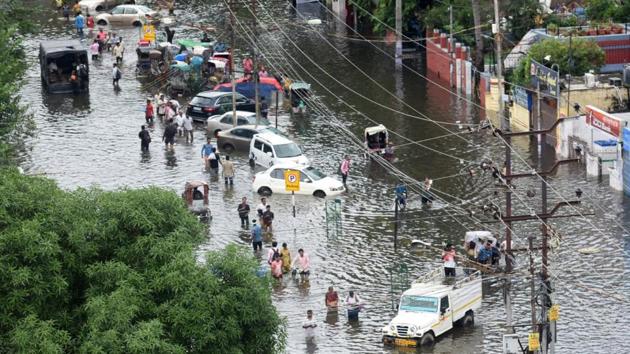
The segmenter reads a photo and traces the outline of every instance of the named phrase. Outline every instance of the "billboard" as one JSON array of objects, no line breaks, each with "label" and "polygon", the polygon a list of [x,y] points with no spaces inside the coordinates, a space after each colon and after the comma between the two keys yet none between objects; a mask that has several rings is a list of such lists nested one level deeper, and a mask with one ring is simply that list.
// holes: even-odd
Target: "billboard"
[{"label": "billboard", "polygon": [[618,138],[621,134],[622,124],[621,120],[610,114],[592,106],[588,105],[585,107],[586,113],[586,123],[613,136]]},{"label": "billboard", "polygon": [[536,86],[539,82],[541,92],[549,94],[555,96],[559,96],[560,91],[559,78],[559,72],[553,70],[543,65],[532,59],[530,66],[530,73],[532,81],[532,85]]}]

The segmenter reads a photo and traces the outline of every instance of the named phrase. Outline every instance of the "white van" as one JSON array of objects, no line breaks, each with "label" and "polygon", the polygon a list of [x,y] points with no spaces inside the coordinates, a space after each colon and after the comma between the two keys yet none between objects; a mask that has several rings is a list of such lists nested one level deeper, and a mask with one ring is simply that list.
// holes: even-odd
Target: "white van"
[{"label": "white van", "polygon": [[273,166],[275,164],[296,164],[305,166],[309,165],[309,161],[307,157],[303,155],[301,148],[295,143],[285,137],[269,132],[263,132],[253,136],[250,143],[250,164],[253,166],[257,164],[266,168]]},{"label": "white van", "polygon": [[420,345],[432,345],[437,337],[453,328],[453,324],[470,325],[474,324],[474,311],[481,309],[482,297],[482,277],[480,272],[473,269],[457,267],[455,277],[444,277],[444,267],[438,267],[424,277],[416,281],[411,287],[402,294],[396,317],[386,326],[382,328],[382,339],[385,344],[413,347]]}]

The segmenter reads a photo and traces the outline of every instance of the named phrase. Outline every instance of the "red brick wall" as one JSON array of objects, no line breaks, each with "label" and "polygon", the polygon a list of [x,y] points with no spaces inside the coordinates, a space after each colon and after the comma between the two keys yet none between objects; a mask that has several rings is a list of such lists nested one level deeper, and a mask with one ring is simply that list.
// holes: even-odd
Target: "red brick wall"
[{"label": "red brick wall", "polygon": [[480,104],[481,106],[485,107],[485,103],[486,85],[486,81],[483,75],[480,77],[479,84],[479,88],[478,86],[479,92],[479,98]]},{"label": "red brick wall", "polygon": [[426,53],[427,70],[432,72],[436,74],[438,78],[444,81],[449,82],[450,72],[450,61],[448,55],[448,53],[444,50],[437,44],[430,40],[426,42],[427,46]]}]

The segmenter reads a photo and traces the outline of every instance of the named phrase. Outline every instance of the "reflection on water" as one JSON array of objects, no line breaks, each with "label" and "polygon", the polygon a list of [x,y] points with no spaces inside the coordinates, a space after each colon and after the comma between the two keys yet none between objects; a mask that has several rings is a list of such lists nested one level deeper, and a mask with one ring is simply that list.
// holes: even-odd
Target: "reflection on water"
[{"label": "reflection on water", "polygon": [[[274,304],[288,320],[288,353],[411,352],[448,353],[500,353],[505,320],[500,279],[490,278],[485,281],[483,307],[475,316],[475,327],[467,329],[457,328],[440,338],[433,349],[384,348],[380,342],[380,329],[395,315],[390,305],[400,294],[392,294],[388,269],[399,264],[407,265],[411,280],[440,262],[439,253],[424,249],[410,249],[410,240],[420,239],[440,248],[447,242],[460,246],[464,231],[482,228],[498,231],[500,224],[477,225],[452,206],[436,201],[432,208],[423,208],[419,196],[412,193],[398,231],[398,247],[393,247],[393,189],[398,180],[380,166],[363,158],[361,153],[330,126],[330,118],[311,111],[304,115],[279,114],[279,128],[298,140],[315,166],[329,175],[336,176],[342,156],[350,153],[352,160],[348,193],[342,196],[341,233],[327,232],[325,201],[307,196],[297,196],[297,217],[292,216],[290,195],[273,194],[269,199],[275,214],[274,233],[265,236],[265,249],[272,241],[287,242],[292,253],[303,247],[310,256],[312,272],[308,280],[287,276],[273,287]],[[235,243],[250,247],[249,231],[241,229],[236,207],[244,195],[255,209],[260,197],[251,191],[252,176],[261,169],[250,168],[245,154],[234,154],[235,186],[226,188],[221,178],[205,173],[199,151],[204,142],[204,126],[197,126],[193,145],[178,138],[174,152],[165,151],[161,138],[164,124],[158,120],[150,129],[153,140],[149,153],[141,154],[137,133],[144,122],[144,100],[163,88],[135,79],[135,29],[115,29],[125,40],[126,51],[120,90],[113,89],[111,79],[112,56],[105,54],[101,63],[91,64],[90,93],[82,96],[48,95],[41,89],[36,51],[42,38],[72,38],[71,24],[45,19],[43,29],[27,41],[30,69],[21,92],[37,123],[36,138],[30,139],[20,159],[27,173],[45,173],[67,189],[96,184],[106,189],[155,185],[181,192],[186,181],[196,179],[210,182],[211,220],[208,241],[200,247],[199,253]],[[603,348],[618,348],[618,352],[630,352],[626,331],[630,316],[627,304],[628,284],[628,236],[613,226],[617,220],[629,225],[623,198],[602,183],[585,180],[581,166],[563,166],[550,181],[563,196],[571,197],[578,186],[594,200],[584,199],[583,212],[595,212],[588,222],[581,219],[554,219],[552,225],[563,232],[562,247],[551,253],[551,266],[562,316],[558,326],[558,352],[597,353]],[[474,122],[480,119],[475,108],[460,101],[405,69],[402,76],[394,75],[393,61],[365,43],[335,40],[343,54],[416,109],[436,120]],[[501,202],[502,193],[495,195],[492,179],[486,175],[446,177],[460,174],[467,165],[403,141],[391,135],[398,148],[396,166],[419,181],[428,175],[436,180],[434,188],[459,198],[453,203]],[[319,72],[295,50],[282,33],[272,33],[302,64],[301,70],[314,73],[339,97],[332,97],[315,85],[315,92],[357,137],[372,123],[341,104],[342,99],[395,132],[415,141],[446,134],[444,130],[424,121],[396,114],[359,98]],[[296,28],[284,7],[272,10],[305,50],[337,79],[381,103],[411,114],[417,114],[372,84],[305,27]],[[487,158],[502,162],[503,152],[495,138],[485,133],[434,139],[425,145],[473,162]],[[323,299],[328,286],[334,286],[343,299],[349,290],[356,290],[367,303],[358,323],[348,323],[343,307],[337,315],[327,312]],[[527,258],[518,256],[513,295],[514,318],[520,325],[529,321],[529,290],[523,271],[527,266]],[[183,23],[199,21],[198,14],[209,14],[208,22],[223,18],[220,6],[212,7],[195,2],[189,10],[178,11]],[[313,309],[319,324],[316,341],[307,342],[302,327],[306,309]],[[537,223],[514,224],[515,247],[525,246],[527,235],[540,235]],[[526,139],[514,142],[517,150],[532,165],[539,161]],[[541,205],[538,196],[514,203],[515,213],[528,213],[530,207]],[[536,180],[518,180],[516,193],[540,187]],[[606,252],[584,256],[575,250],[596,245]],[[194,28],[177,28],[179,39],[195,32]],[[405,63],[422,71],[422,61],[410,60]],[[529,171],[528,167],[516,160],[514,171]],[[334,30],[334,21],[328,21],[331,27],[321,26],[318,31]],[[620,294],[625,302],[600,292]],[[554,204],[560,199],[550,192]],[[154,91],[144,90],[143,82]]]}]

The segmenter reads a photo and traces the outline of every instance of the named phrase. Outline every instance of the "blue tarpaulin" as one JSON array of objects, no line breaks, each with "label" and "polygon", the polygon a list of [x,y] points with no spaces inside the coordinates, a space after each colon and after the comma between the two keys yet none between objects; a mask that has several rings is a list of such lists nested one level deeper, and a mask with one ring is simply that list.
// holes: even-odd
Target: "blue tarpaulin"
[{"label": "blue tarpaulin", "polygon": [[630,129],[624,127],[622,133],[623,150],[630,152]]},{"label": "blue tarpaulin", "polygon": [[[240,93],[248,98],[253,99],[255,98],[255,84],[252,82],[242,82],[236,84],[236,92]],[[261,83],[259,86],[259,96],[267,101],[271,99],[273,91],[277,91],[274,85]],[[217,87],[216,91],[227,92],[231,92],[232,90],[231,85]]]},{"label": "blue tarpaulin", "polygon": [[603,147],[609,147],[616,146],[618,142],[617,141],[617,140],[612,139],[610,140],[597,140],[593,143]]}]

